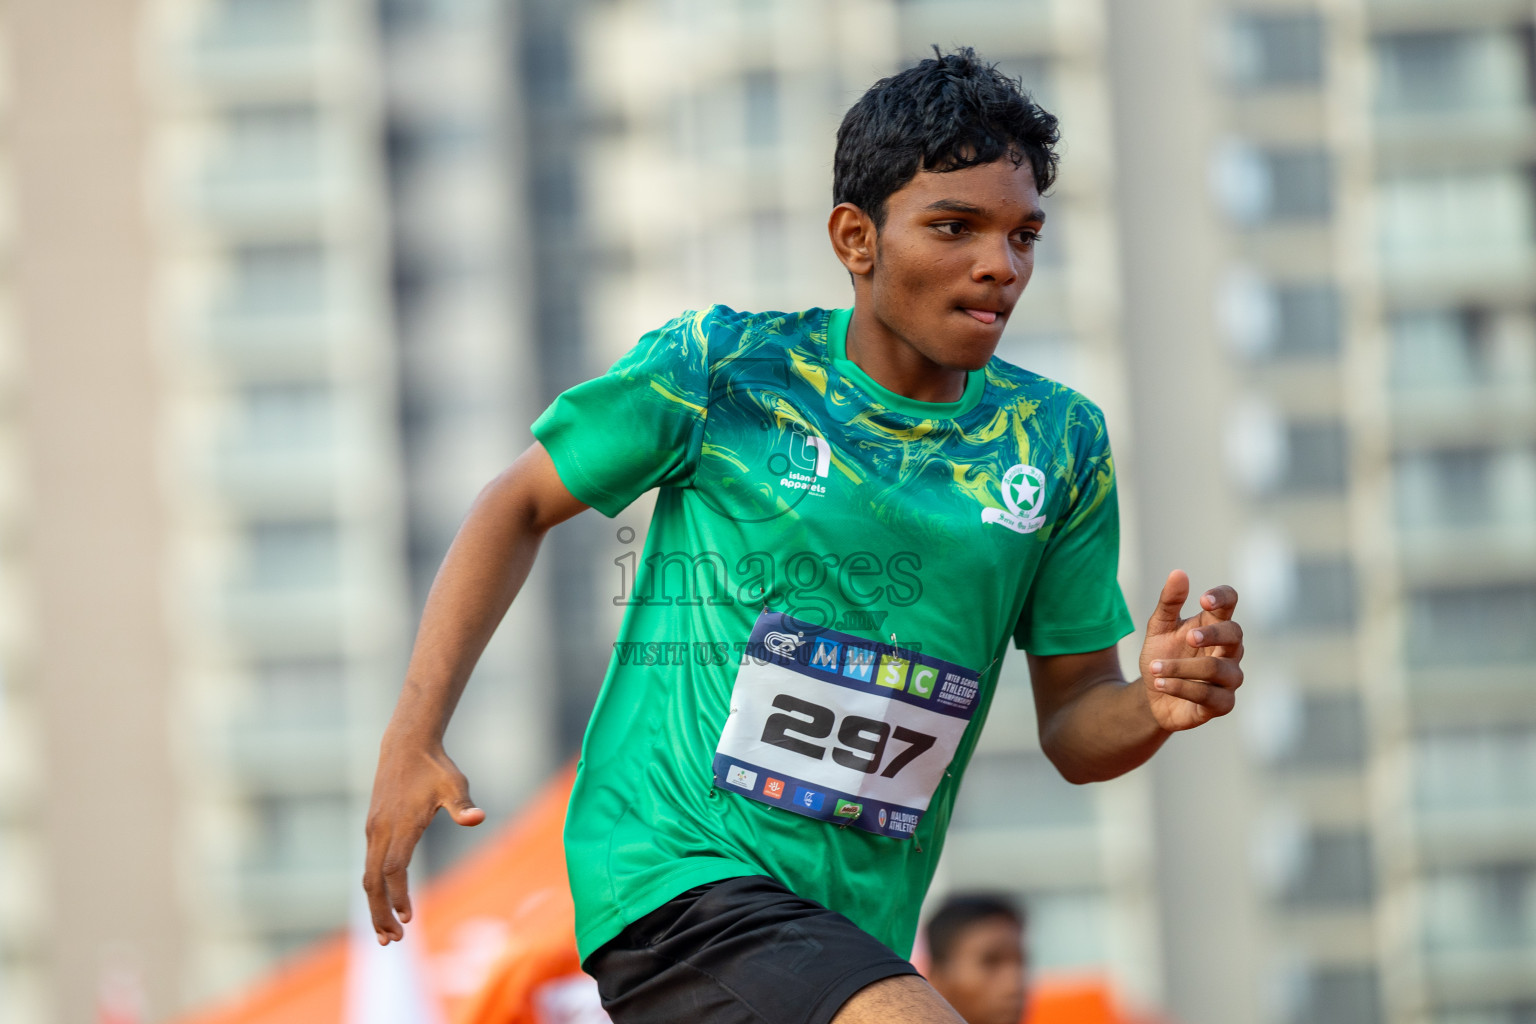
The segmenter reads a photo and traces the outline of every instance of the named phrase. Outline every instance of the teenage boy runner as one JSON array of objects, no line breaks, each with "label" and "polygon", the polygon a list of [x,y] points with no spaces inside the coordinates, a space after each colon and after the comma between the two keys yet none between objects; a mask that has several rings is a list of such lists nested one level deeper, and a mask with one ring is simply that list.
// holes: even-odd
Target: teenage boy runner
[{"label": "teenage boy runner", "polygon": [[1170,735],[1232,710],[1242,651],[1231,587],[1206,591],[1194,618],[1180,617],[1190,586],[1182,571],[1170,574],[1147,630],[1137,682],[1123,679],[1114,644],[1134,628],[1116,581],[1118,531],[1113,462],[1100,410],[1076,392],[992,356],[1029,277],[1043,217],[1037,200],[1054,178],[1057,122],[967,48],[880,80],[847,114],[837,136],[830,242],[854,281],[854,308],[783,313],[689,312],[646,336],[605,375],[564,392],[532,426],[537,442],[477,498],[434,583],[396,711],[383,739],[369,818],[365,885],[380,942],[401,938],[410,914],[405,872],[416,840],[440,806],[463,826],[484,820],[441,740],[472,666],[525,579],[545,531],[590,506],[612,518],[650,488],[661,488],[617,651],[663,653],[613,659],[587,731],[564,834],[581,955],[618,1023],[960,1021],[907,961],[923,897],[1010,638],[1028,654],[1043,749],[1069,781],[1114,778],[1146,761]]}]

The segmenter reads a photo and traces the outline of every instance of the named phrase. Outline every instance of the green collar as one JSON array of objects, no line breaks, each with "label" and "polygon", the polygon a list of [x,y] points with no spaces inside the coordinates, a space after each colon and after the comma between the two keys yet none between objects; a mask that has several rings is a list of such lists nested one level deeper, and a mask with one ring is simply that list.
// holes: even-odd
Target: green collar
[{"label": "green collar", "polygon": [[942,419],[960,416],[974,408],[981,399],[985,386],[985,369],[969,372],[965,389],[960,399],[952,402],[937,403],[917,400],[891,391],[878,383],[846,356],[846,337],[853,310],[848,308],[830,310],[827,334],[830,361],[839,374],[851,380],[879,403],[896,412],[920,419]]}]

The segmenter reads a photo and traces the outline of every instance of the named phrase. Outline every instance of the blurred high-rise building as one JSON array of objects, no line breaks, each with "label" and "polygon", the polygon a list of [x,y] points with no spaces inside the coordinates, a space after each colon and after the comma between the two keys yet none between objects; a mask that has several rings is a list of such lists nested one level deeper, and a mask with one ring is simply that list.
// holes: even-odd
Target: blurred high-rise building
[{"label": "blurred high-rise building", "polygon": [[[0,598],[6,606],[0,649],[0,1019],[17,1024],[93,1019],[98,1005],[155,1019],[228,990],[314,938],[344,925],[360,890],[361,829],[380,732],[400,682],[416,612],[457,523],[478,491],[524,447],[542,388],[528,307],[527,189],[515,9],[493,3],[348,0],[169,0],[22,2],[6,10],[0,296]],[[547,569],[534,578],[488,653],[448,739],[480,802],[500,822],[553,767],[551,660],[544,652]],[[454,830],[432,830],[421,866],[441,867],[459,848]]]}]

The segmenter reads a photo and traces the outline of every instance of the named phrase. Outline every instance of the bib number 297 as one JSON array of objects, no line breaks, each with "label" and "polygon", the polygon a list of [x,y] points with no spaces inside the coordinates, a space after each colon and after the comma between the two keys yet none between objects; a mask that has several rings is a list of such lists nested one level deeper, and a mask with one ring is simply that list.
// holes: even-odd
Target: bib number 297
[{"label": "bib number 297", "polygon": [[[889,723],[851,714],[844,716],[839,727],[833,709],[787,694],[778,694],[771,704],[783,712],[767,716],[761,741],[818,760],[825,758],[828,747],[812,741],[828,739],[836,726],[838,746],[831,747],[832,760],[841,766],[869,774],[879,772],[883,778],[894,778],[908,765],[934,745],[937,737],[898,725],[893,730]],[[879,771],[891,739],[907,745]]]}]

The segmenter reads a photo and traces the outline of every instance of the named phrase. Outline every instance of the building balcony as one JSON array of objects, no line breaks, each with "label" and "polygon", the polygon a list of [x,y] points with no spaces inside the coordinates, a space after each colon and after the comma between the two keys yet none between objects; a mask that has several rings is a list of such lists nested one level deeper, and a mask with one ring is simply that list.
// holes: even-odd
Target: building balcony
[{"label": "building balcony", "polygon": [[1536,999],[1536,943],[1520,947],[1443,950],[1429,951],[1425,956],[1426,980],[1431,999],[1438,1003],[1485,1003]]},{"label": "building balcony", "polygon": [[1378,111],[1374,121],[1378,166],[1392,171],[1428,168],[1524,165],[1536,158],[1536,113],[1524,105],[1501,108],[1425,113],[1402,111]]},{"label": "building balcony", "polygon": [[220,445],[212,455],[206,468],[206,478],[223,498],[247,515],[321,514],[333,511],[344,464],[342,454],[335,444],[275,447],[239,444]]},{"label": "building balcony", "polygon": [[1536,383],[1525,381],[1444,380],[1432,386],[1403,386],[1395,388],[1391,396],[1391,427],[1397,449],[1445,448],[1453,446],[1486,447],[1511,442],[1517,444],[1536,438]]},{"label": "building balcony", "polygon": [[1406,527],[1399,530],[1399,562],[1405,580],[1410,586],[1463,585],[1536,580],[1536,520],[1456,526],[1446,525]]},{"label": "building balcony", "polygon": [[329,210],[345,199],[344,191],[333,178],[318,172],[266,173],[245,172],[237,168],[212,168],[198,180],[187,201],[193,212],[214,226],[228,230],[253,225],[270,230],[274,223],[312,226],[320,224]]},{"label": "building balcony", "polygon": [[1528,0],[1392,0],[1367,0],[1366,11],[1373,31],[1398,31],[1446,29],[1517,24],[1529,19],[1532,13]]},{"label": "building balcony", "polygon": [[233,723],[224,730],[221,746],[222,759],[243,789],[268,793],[329,792],[346,783],[352,766],[349,734],[345,725],[279,723],[246,721]]},{"label": "building balcony", "polygon": [[1475,863],[1529,859],[1536,848],[1536,803],[1511,801],[1496,803],[1469,793],[1465,804],[1454,807],[1441,806],[1419,810],[1415,815],[1420,859],[1429,867],[1446,867]]}]

